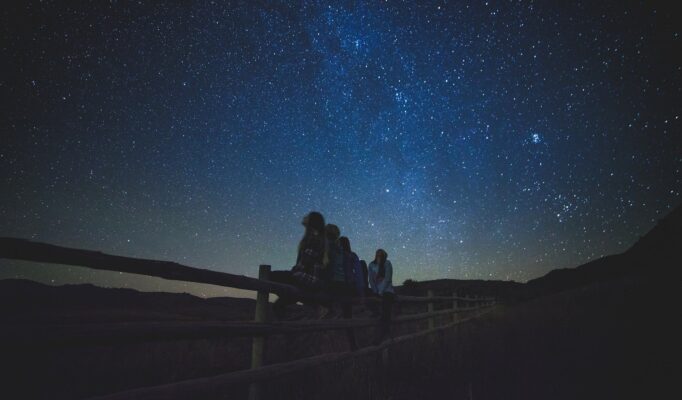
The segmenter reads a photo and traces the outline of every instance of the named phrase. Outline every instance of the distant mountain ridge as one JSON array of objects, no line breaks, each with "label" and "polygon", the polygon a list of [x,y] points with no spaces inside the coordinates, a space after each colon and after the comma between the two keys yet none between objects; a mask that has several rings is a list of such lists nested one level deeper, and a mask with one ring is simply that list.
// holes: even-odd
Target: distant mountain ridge
[{"label": "distant mountain ridge", "polygon": [[[255,307],[255,300],[224,297],[203,299],[186,293],[142,292],[132,289],[99,287],[89,284],[66,285],[57,287],[20,279],[0,279],[0,310],[6,321],[20,322],[38,316],[50,321],[94,322],[100,320],[187,320],[206,319],[247,320],[252,318]],[[677,207],[625,252],[600,258],[574,268],[557,269],[524,284],[512,281],[441,279],[428,281],[417,281],[407,280],[403,286],[397,286],[398,294],[411,295],[425,295],[430,288],[438,295],[449,295],[455,292],[461,295],[492,296],[502,301],[511,301],[533,298],[563,291],[597,282],[605,281],[631,274],[642,274],[671,273],[682,266],[682,205]],[[99,314],[92,310],[98,308],[103,311]]]},{"label": "distant mountain ridge", "polygon": [[535,297],[565,290],[592,283],[616,278],[631,274],[651,274],[660,273],[665,275],[673,272],[673,269],[682,267],[682,204],[658,222],[656,226],[643,236],[625,252],[600,258],[574,268],[559,269],[553,270],[541,277],[528,281],[525,286],[525,297]]},{"label": "distant mountain ridge", "polygon": [[617,278],[630,274],[638,274],[673,273],[675,268],[682,268],[682,204],[658,222],[656,226],[643,236],[633,245],[623,253],[603,257],[573,268],[555,269],[543,276],[529,281],[524,284],[511,281],[495,281],[443,279],[418,282],[407,280],[403,286],[398,287],[398,293],[417,295],[423,295],[430,289],[441,295],[457,292],[461,295],[494,296],[503,301],[523,300],[560,292],[585,285]]},{"label": "distant mountain ridge", "polygon": [[144,292],[126,288],[104,288],[89,284],[72,284],[60,286],[52,286],[24,279],[0,279],[0,314],[5,322],[30,322],[36,319],[49,322],[89,322],[112,321],[163,320],[199,320],[203,319],[220,320],[229,320],[252,319],[255,308],[255,301],[251,299],[220,297],[203,299],[186,293]]}]

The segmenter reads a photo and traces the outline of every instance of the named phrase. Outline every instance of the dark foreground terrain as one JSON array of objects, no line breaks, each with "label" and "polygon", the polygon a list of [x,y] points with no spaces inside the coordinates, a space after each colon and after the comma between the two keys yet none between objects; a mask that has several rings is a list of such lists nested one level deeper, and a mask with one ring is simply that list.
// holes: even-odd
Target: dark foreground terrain
[{"label": "dark foreground terrain", "polygon": [[[413,283],[400,289],[401,293],[422,294],[429,288],[444,296],[453,293],[494,296],[504,301],[490,312],[446,330],[389,348],[386,368],[380,353],[373,353],[314,368],[270,382],[264,390],[268,399],[546,399],[679,398],[679,390],[674,384],[678,374],[679,345],[677,296],[680,281],[678,269],[682,267],[682,209],[678,208],[626,252],[596,260],[578,268],[554,271],[528,283],[441,280]],[[154,340],[102,343],[73,343],[46,345],[41,338],[48,338],[56,327],[169,321],[190,322],[251,319],[254,312],[254,300],[225,298],[203,299],[184,294],[142,293],[125,289],[107,289],[86,285],[51,287],[27,281],[0,280],[0,318],[3,322],[0,367],[4,372],[0,398],[78,399],[143,386],[173,382],[248,368],[251,340],[247,338],[218,338],[182,340]],[[349,351],[343,332],[328,332],[269,337],[266,350],[266,365],[324,353]],[[315,318],[314,309],[297,306],[289,312],[288,319]],[[423,322],[394,327],[394,337],[424,328]],[[360,346],[368,346],[374,331],[367,329],[358,331]],[[245,386],[215,398],[245,398]],[[404,308],[398,312],[409,313],[424,310]],[[367,313],[358,307],[359,317],[367,317]]]},{"label": "dark foreground terrain", "polygon": [[502,306],[472,322],[460,325],[454,329],[458,345],[451,358],[443,360],[441,365],[429,371],[429,377],[416,384],[406,384],[395,398],[402,399],[453,398],[472,399],[609,399],[673,398],[666,395],[673,389],[679,370],[679,335],[674,334],[674,320],[679,314],[675,299],[677,291],[672,279],[668,282],[641,276],[629,276],[612,281],[598,283],[514,305]]}]

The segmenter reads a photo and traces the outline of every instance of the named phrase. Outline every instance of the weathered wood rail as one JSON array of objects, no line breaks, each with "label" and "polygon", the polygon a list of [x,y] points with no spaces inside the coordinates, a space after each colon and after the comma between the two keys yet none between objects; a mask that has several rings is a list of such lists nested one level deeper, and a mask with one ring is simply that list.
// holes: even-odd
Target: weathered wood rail
[{"label": "weathered wood rail", "polygon": [[[261,398],[260,383],[307,368],[382,351],[385,360],[389,347],[417,337],[428,335],[475,317],[477,313],[458,319],[456,313],[481,311],[496,303],[494,299],[457,296],[436,296],[430,290],[427,297],[407,296],[396,296],[395,301],[399,303],[427,303],[429,312],[399,316],[391,323],[428,320],[428,329],[388,340],[379,345],[366,347],[356,351],[321,355],[283,363],[263,366],[264,341],[267,336],[292,333],[374,327],[380,323],[375,319],[319,320],[272,322],[267,320],[268,294],[296,296],[303,300],[323,300],[348,301],[356,303],[382,301],[375,298],[331,298],[324,295],[312,295],[290,285],[269,281],[270,265],[260,265],[259,279],[191,267],[172,262],[117,256],[94,251],[70,248],[14,238],[0,238],[0,258],[12,259],[62,265],[73,265],[96,269],[145,275],[166,279],[215,285],[257,291],[256,315],[254,321],[209,321],[116,323],[90,326],[54,325],[49,333],[36,329],[27,330],[25,326],[7,326],[0,333],[0,340],[19,346],[73,346],[166,340],[201,339],[216,337],[253,337],[251,369],[156,386],[134,389],[99,397],[101,399],[178,399],[202,397],[201,393],[215,393],[240,384],[250,384],[249,399]],[[436,317],[452,315],[452,322],[436,327]],[[452,308],[435,311],[434,303],[449,303]]]}]

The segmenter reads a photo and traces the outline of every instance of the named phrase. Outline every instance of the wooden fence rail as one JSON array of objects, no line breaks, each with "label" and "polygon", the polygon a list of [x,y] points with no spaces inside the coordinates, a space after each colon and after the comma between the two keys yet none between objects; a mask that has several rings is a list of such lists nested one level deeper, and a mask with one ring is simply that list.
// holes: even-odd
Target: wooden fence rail
[{"label": "wooden fence rail", "polygon": [[[12,238],[0,238],[0,258],[56,264],[74,265],[97,269],[159,277],[165,279],[217,285],[241,289],[257,291],[255,321],[207,321],[98,324],[94,326],[53,325],[48,332],[25,325],[6,326],[0,333],[0,341],[6,345],[18,346],[27,345],[36,346],[106,344],[125,342],[141,342],[153,340],[176,340],[218,337],[253,337],[251,369],[163,385],[130,390],[105,396],[101,399],[139,399],[196,398],[199,393],[214,393],[236,384],[250,384],[249,399],[256,400],[261,398],[261,382],[310,367],[380,351],[384,351],[382,359],[387,359],[388,346],[445,329],[471,318],[457,318],[456,313],[479,311],[494,304],[494,298],[477,298],[456,296],[436,296],[430,289],[427,297],[407,296],[396,296],[395,301],[401,303],[427,303],[429,312],[402,316],[392,319],[393,323],[428,320],[428,330],[394,338],[377,346],[367,347],[353,352],[326,354],[279,364],[263,366],[264,341],[267,336],[291,333],[373,327],[380,323],[375,319],[319,320],[273,322],[267,321],[268,293],[295,296],[303,300],[319,300],[349,301],[356,303],[381,302],[379,298],[331,298],[325,295],[311,295],[293,286],[267,280],[271,266],[262,264],[259,269],[259,279],[191,267],[172,262],[117,256],[94,251],[70,248]],[[452,315],[452,323],[436,328],[436,317]],[[436,302],[450,304],[452,308],[435,311]]]},{"label": "wooden fence rail", "polygon": [[[76,346],[123,343],[134,343],[151,341],[182,340],[225,337],[241,337],[268,336],[309,332],[340,330],[351,328],[361,328],[376,327],[380,322],[376,319],[313,320],[270,322],[236,321],[203,321],[157,322],[104,323],[79,325],[69,324],[60,324],[50,325],[49,331],[38,329],[32,324],[5,325],[0,332],[0,346]],[[417,314],[402,315],[392,319],[392,323],[396,324],[422,320],[469,311],[477,310],[481,307],[465,307],[456,310],[449,309]]]},{"label": "wooden fence rail", "polygon": [[[94,269],[137,274],[172,280],[208,284],[254,291],[264,291],[280,295],[290,295],[306,300],[318,301],[331,299],[324,295],[312,295],[291,285],[239,275],[191,267],[173,262],[110,255],[101,252],[71,248],[29,241],[24,239],[2,237],[0,241],[0,258],[12,259],[62,265],[70,265],[86,267]],[[472,301],[465,297],[435,296],[431,298],[412,296],[398,296],[395,301],[407,303],[429,303],[435,301],[449,302],[455,300]],[[356,299],[335,299],[356,302],[372,302],[380,300],[372,298],[362,300]],[[478,299],[481,301],[494,299]]]},{"label": "wooden fence rail", "polygon": [[244,370],[195,379],[186,380],[162,385],[133,389],[102,396],[94,397],[89,400],[132,400],[189,399],[212,397],[216,393],[229,393],[234,387],[246,384],[261,383],[316,367],[353,358],[365,356],[381,351],[385,351],[394,346],[421,337],[433,334],[453,327],[461,323],[474,319],[487,310],[482,310],[480,313],[461,319],[456,322],[430,329],[394,338],[378,345],[366,347],[353,352],[329,353],[302,359],[265,366],[257,369]]}]

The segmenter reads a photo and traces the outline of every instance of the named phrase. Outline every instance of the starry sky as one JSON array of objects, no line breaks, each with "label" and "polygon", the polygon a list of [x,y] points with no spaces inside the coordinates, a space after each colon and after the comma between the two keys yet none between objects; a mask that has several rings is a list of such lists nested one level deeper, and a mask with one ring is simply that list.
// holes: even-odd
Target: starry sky
[{"label": "starry sky", "polygon": [[[1,47],[2,139],[0,146],[0,234],[129,256],[171,260],[198,267],[254,276],[260,263],[282,270],[294,264],[303,214],[318,209],[348,237],[359,257],[370,260],[378,247],[386,249],[395,268],[395,281],[445,278],[527,281],[556,268],[572,267],[601,256],[623,251],[680,202],[682,157],[682,17],[673,6],[655,2],[410,1],[326,2],[95,2],[26,2],[1,10]],[[82,282],[156,290],[187,291],[204,295],[225,294],[223,289],[71,267],[60,268],[0,260],[0,278],[21,277],[52,283]]]}]

